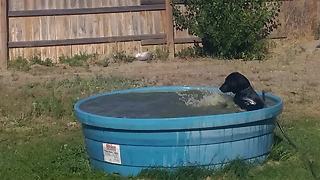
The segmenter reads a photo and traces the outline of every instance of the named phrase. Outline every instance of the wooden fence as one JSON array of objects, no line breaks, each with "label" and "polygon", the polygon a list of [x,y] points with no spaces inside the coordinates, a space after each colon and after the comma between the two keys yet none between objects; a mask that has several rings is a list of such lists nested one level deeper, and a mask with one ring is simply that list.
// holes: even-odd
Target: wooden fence
[{"label": "wooden fence", "polygon": [[[28,57],[38,55],[44,58],[48,57],[57,60],[59,56],[63,55],[68,56],[82,52],[104,54],[109,54],[115,51],[125,51],[128,53],[134,53],[145,50],[151,50],[157,47],[169,49],[170,58],[172,58],[175,51],[181,49],[191,43],[200,41],[197,37],[190,36],[187,32],[175,31],[173,25],[172,10],[168,0],[0,0],[0,69],[6,69],[8,59],[12,59],[19,56]],[[283,25],[273,37],[280,38],[295,34],[310,34],[309,29],[320,17],[317,7],[319,6],[319,0],[298,0],[284,2],[281,17]],[[297,31],[293,33],[289,29]]]}]

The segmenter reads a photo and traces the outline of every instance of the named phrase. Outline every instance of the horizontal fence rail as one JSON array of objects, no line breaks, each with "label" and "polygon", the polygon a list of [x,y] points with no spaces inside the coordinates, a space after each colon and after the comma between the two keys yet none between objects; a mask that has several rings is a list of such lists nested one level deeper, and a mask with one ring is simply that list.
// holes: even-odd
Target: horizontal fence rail
[{"label": "horizontal fence rail", "polygon": [[118,13],[131,12],[152,11],[156,11],[165,10],[165,8],[164,4],[153,4],[155,5],[150,5],[130,6],[110,7],[93,8],[89,8],[65,9],[56,9],[38,10],[34,10],[14,11],[10,11],[8,12],[8,16],[9,18],[14,17],[25,17],[46,16],[55,16],[76,15],[96,14],[111,13]]},{"label": "horizontal fence rail", "polygon": [[107,37],[89,38],[68,39],[60,40],[51,40],[31,41],[10,42],[8,44],[9,49],[10,48],[18,48],[35,47],[39,47],[58,46],[75,45],[94,44],[107,43],[118,42],[139,41],[144,40],[148,40],[165,39],[166,35],[164,34],[153,34],[151,35],[136,35]]}]

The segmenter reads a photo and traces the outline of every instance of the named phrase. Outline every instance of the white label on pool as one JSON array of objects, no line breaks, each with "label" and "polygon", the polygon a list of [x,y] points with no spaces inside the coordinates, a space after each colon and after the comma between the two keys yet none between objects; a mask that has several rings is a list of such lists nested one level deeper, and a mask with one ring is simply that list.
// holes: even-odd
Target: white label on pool
[{"label": "white label on pool", "polygon": [[104,143],[102,144],[103,146],[104,160],[107,162],[117,164],[121,164],[120,147],[120,146],[116,144],[112,144]]}]

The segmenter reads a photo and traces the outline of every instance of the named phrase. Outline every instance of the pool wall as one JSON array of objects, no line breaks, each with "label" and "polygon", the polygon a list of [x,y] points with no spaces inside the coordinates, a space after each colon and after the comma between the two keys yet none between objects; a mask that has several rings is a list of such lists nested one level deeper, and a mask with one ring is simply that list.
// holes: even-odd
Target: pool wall
[{"label": "pool wall", "polygon": [[207,116],[201,116],[177,118],[145,119],[133,119],[105,117],[84,112],[78,107],[84,102],[90,99],[106,95],[110,95],[119,93],[142,92],[168,92],[186,90],[201,90],[218,91],[217,88],[197,87],[149,87],[118,91],[94,96],[81,100],[75,104],[75,109],[76,115],[82,126],[86,147],[92,167],[96,169],[103,170],[110,173],[118,173],[125,176],[136,175],[143,169],[155,167],[174,168],[185,166],[219,167],[224,164],[238,158],[247,160],[260,162],[264,160],[270,151],[273,143],[273,133],[275,125],[276,116],[282,112],[282,99],[270,94],[265,97],[275,102],[273,106],[254,111],[226,114]]}]

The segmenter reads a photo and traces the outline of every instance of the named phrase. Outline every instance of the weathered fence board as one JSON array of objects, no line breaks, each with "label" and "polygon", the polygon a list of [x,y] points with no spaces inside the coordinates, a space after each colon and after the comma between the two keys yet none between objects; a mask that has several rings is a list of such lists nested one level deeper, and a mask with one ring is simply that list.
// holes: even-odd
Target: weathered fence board
[{"label": "weathered fence board", "polygon": [[26,8],[28,10],[15,11],[9,11],[8,14],[9,17],[24,17],[45,16],[53,16],[74,15],[78,15],[93,14],[114,13],[132,12],[149,11],[154,11],[165,10],[165,6],[162,4],[157,4],[155,5],[150,5],[130,6],[106,7],[85,8],[81,8],[73,9],[75,8],[65,9],[59,9],[39,10],[29,10]]},{"label": "weathered fence board", "polygon": [[8,57],[7,44],[7,34],[8,36],[7,28],[2,28],[7,26],[7,1],[5,0],[0,0],[0,37],[0,70],[4,70],[7,69],[7,61]]}]

